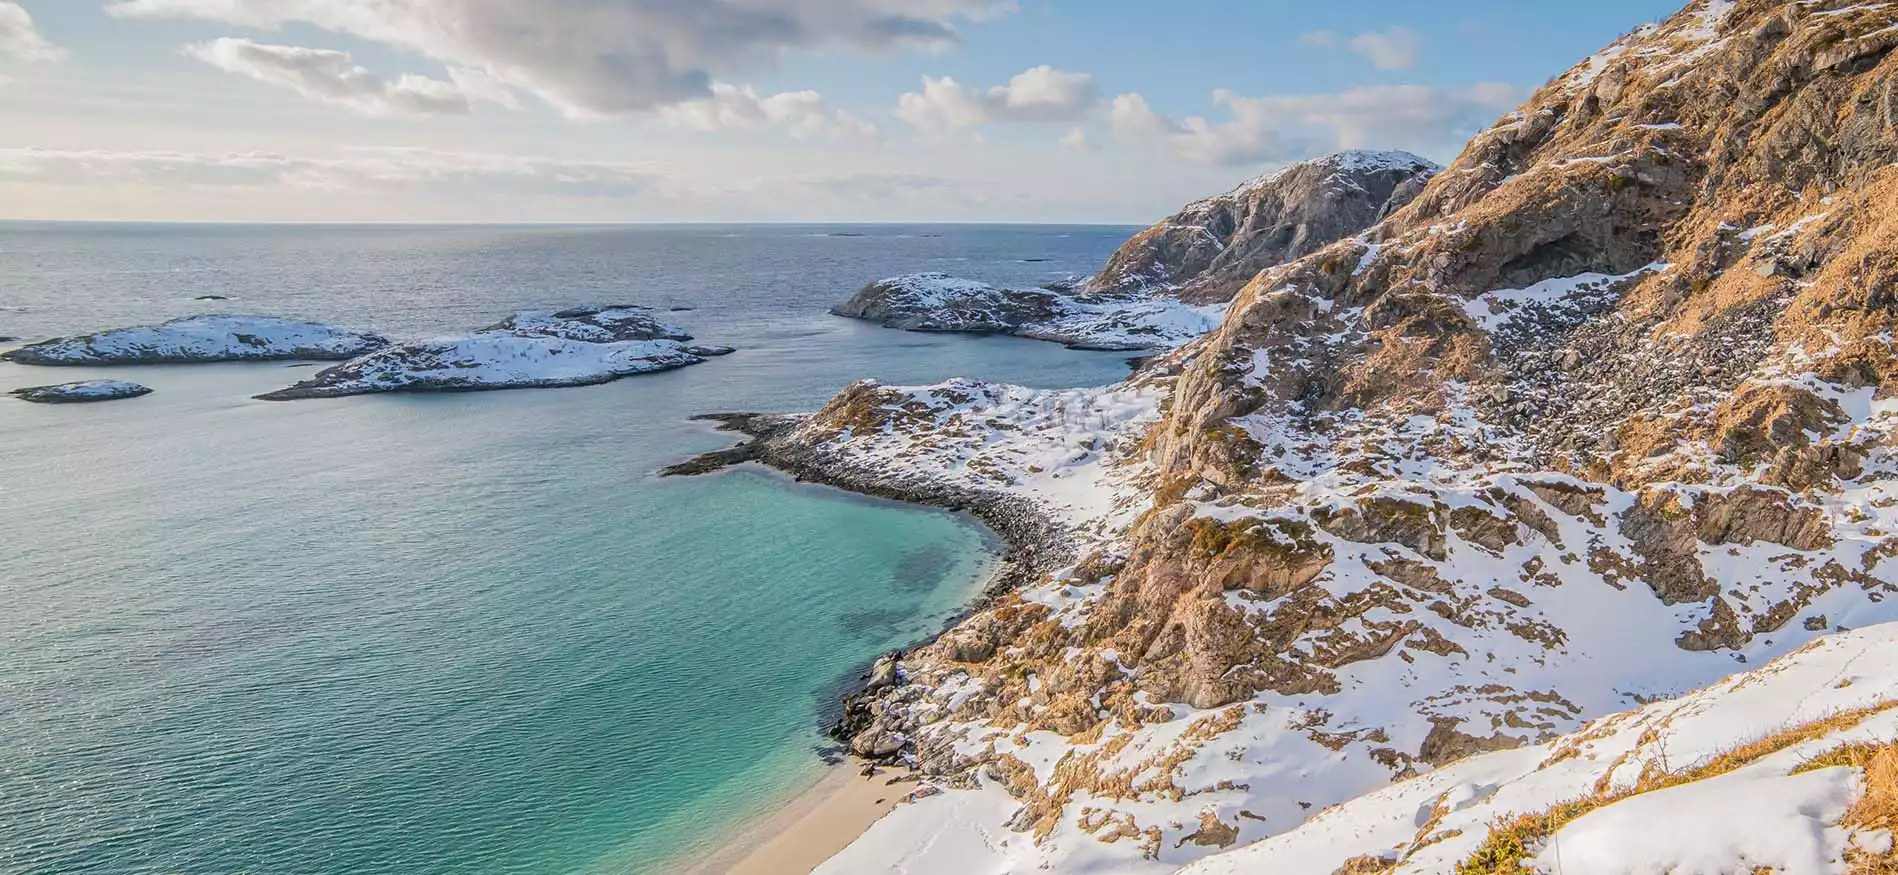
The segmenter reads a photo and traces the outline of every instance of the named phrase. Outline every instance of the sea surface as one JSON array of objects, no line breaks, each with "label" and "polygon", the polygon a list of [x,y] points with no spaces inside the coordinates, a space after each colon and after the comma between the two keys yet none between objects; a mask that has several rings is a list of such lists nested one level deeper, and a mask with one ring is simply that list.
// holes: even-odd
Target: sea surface
[{"label": "sea surface", "polygon": [[0,397],[0,874],[353,875],[360,873],[656,873],[719,842],[819,777],[819,715],[874,655],[939,630],[975,594],[991,563],[992,536],[960,516],[849,496],[752,468],[700,479],[656,479],[655,468],[734,441],[687,417],[710,411],[813,409],[854,378],[918,384],[960,375],[1046,387],[1107,384],[1127,373],[1126,357],[1013,339],[900,333],[828,316],[824,310],[869,280],[930,269],[1004,283],[1036,283],[1093,270],[1132,229],[1105,227],[249,227],[0,223],[0,333],[30,340],[206,312],[265,312],[424,338],[482,327],[514,310],[616,302],[664,306],[703,341],[742,350],[704,365],[590,388],[267,403],[249,399],[309,373],[284,363],[53,370],[0,363],[0,391],[104,375],[140,381],[157,390],[147,398],[89,406],[39,406]]}]

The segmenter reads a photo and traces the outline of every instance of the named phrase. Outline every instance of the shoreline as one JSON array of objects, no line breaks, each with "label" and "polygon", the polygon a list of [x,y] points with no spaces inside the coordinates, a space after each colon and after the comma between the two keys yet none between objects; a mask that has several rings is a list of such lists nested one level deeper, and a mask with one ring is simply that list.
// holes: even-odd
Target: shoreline
[{"label": "shoreline", "polygon": [[[852,844],[899,804],[927,776],[903,765],[909,747],[881,757],[865,757],[850,751],[852,738],[875,722],[870,703],[903,680],[879,669],[937,640],[1003,595],[1041,579],[1073,561],[1069,529],[1031,499],[1018,495],[931,482],[901,483],[785,439],[806,417],[794,414],[720,413],[692,417],[749,438],[735,446],[705,453],[661,470],[661,476],[701,476],[754,462],[804,483],[821,485],[864,496],[969,514],[1002,541],[992,573],[955,619],[904,649],[867,657],[854,681],[845,688],[837,721],[823,729],[843,746],[843,761],[832,765],[818,783],[740,833],[705,860],[682,870],[687,875],[774,875],[811,871]],[[873,778],[859,773],[866,765],[875,770]]]},{"label": "shoreline", "polygon": [[878,769],[874,777],[863,776],[857,763],[848,762],[830,767],[815,785],[788,800],[767,816],[744,827],[705,859],[679,869],[682,875],[783,875],[810,872],[856,841],[919,786],[917,774],[894,769]]}]

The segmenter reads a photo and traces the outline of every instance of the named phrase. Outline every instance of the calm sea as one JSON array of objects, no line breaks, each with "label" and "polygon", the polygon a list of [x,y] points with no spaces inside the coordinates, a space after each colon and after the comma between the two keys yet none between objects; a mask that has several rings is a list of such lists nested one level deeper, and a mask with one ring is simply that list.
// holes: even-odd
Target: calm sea
[{"label": "calm sea", "polygon": [[826,316],[824,309],[869,279],[933,269],[1004,283],[1035,283],[1094,269],[1132,229],[1095,227],[876,227],[426,228],[0,225],[0,333],[33,339],[208,311],[309,317],[407,337],[482,327],[515,309],[626,302],[695,309],[671,314],[705,341],[742,348],[703,366],[582,389],[263,403],[248,396],[292,383],[308,370],[276,364],[69,370],[0,365],[0,390],[110,374],[147,383],[156,395],[103,405],[44,407],[0,398],[0,873],[309,873],[651,873],[805,788],[819,772],[817,716],[851,672],[877,653],[941,628],[973,594],[989,563],[989,536],[963,518],[801,486],[760,470],[662,482],[656,467],[732,441],[686,419],[707,411],[810,409],[859,376],[908,383],[966,376],[1052,387],[1109,383],[1127,372],[1123,357],[1010,339],[903,334]]}]

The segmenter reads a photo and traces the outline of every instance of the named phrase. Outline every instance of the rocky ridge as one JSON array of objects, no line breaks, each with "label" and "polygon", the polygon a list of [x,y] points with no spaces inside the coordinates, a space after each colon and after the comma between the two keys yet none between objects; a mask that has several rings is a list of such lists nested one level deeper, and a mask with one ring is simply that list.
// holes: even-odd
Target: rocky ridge
[{"label": "rocky ridge", "polygon": [[1350,150],[1294,164],[1244,183],[1227,194],[1198,201],[1133,237],[1116,252],[1102,270],[1082,284],[1085,291],[1120,294],[1157,293],[1195,303],[1222,303],[1231,300],[1259,271],[1301,258],[1344,238],[1357,234],[1409,203],[1441,168],[1429,160],[1404,152]]},{"label": "rocky ridge", "polygon": [[1553,741],[1595,717],[1702,686],[1831,631],[1898,618],[1898,358],[1893,348],[1898,299],[1898,19],[1884,3],[1697,0],[1667,22],[1636,31],[1552,82],[1482,135],[1408,203],[1369,229],[1253,276],[1209,335],[1156,360],[1126,385],[1074,395],[961,383],[902,389],[861,384],[778,438],[828,467],[880,482],[919,480],[1026,496],[1067,524],[1074,564],[996,602],[891,666],[863,732],[957,793],[916,803],[925,814],[888,819],[858,843],[919,873],[982,866],[1156,873],[1299,825],[1323,808],[1471,755]]}]

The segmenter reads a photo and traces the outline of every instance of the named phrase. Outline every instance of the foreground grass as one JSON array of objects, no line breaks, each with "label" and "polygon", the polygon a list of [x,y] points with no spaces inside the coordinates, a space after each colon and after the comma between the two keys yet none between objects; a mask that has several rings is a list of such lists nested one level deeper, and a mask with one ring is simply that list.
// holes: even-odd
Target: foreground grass
[{"label": "foreground grass", "polygon": [[[1898,706],[1898,700],[1841,712],[1797,726],[1722,753],[1698,765],[1671,773],[1650,762],[1633,786],[1562,802],[1542,811],[1510,816],[1493,825],[1483,844],[1457,867],[1457,875],[1531,875],[1535,870],[1526,863],[1556,831],[1586,814],[1638,795],[1717,777],[1737,770],[1772,754],[1849,729],[1874,715]],[[1838,765],[1854,766],[1865,770],[1866,794],[1845,817],[1843,823],[1858,830],[1891,830],[1898,825],[1898,745],[1846,745],[1801,764],[1795,773]],[[1868,862],[1851,859],[1851,872],[1860,875],[1898,875],[1898,858],[1887,852],[1855,851]]]}]

